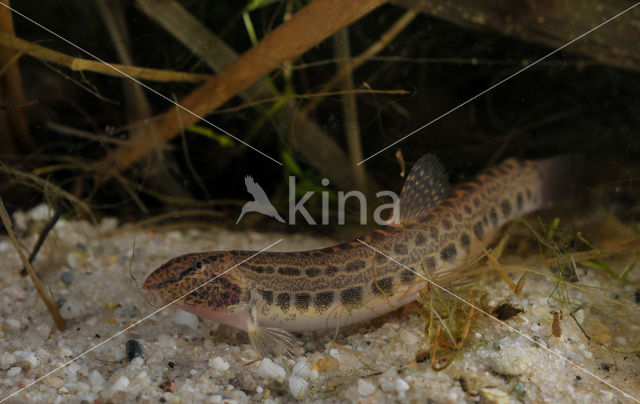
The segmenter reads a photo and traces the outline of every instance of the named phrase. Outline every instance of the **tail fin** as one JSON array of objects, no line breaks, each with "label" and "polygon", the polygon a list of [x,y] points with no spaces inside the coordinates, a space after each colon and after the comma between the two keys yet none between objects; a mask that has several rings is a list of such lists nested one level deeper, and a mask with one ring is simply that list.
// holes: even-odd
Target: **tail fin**
[{"label": "tail fin", "polygon": [[586,163],[583,157],[574,155],[564,155],[551,158],[535,161],[535,166],[541,176],[543,187],[542,193],[543,197],[542,202],[542,207],[546,207],[562,205],[573,202],[585,195],[586,171]]}]

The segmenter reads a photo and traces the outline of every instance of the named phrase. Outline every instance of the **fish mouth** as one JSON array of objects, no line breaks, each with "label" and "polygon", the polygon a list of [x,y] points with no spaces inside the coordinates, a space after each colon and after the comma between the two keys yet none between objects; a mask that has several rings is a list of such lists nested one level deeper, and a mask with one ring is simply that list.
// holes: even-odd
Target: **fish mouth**
[{"label": "fish mouth", "polygon": [[150,291],[147,289],[150,292],[146,294],[145,298],[152,306],[157,307],[158,307],[166,303],[166,299],[164,299],[160,291]]}]

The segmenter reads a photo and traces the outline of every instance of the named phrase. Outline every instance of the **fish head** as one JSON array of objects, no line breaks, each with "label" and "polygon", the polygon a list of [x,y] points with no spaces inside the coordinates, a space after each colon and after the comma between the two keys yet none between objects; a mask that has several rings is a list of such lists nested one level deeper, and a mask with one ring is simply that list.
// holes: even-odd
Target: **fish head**
[{"label": "fish head", "polygon": [[192,253],[176,257],[168,261],[151,273],[144,282],[143,288],[153,294],[157,302],[161,304],[167,304],[175,301],[177,307],[212,320],[238,327],[236,323],[238,319],[232,316],[247,313],[250,293],[245,283],[232,269],[236,265],[237,257],[227,252],[205,252],[203,253]]}]

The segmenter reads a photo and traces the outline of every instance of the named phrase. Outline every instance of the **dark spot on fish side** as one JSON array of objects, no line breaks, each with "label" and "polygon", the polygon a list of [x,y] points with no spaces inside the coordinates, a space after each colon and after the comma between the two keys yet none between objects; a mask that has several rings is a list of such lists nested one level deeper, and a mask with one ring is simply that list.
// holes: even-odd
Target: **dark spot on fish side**
[{"label": "dark spot on fish side", "polygon": [[462,215],[458,212],[454,212],[453,214],[456,221],[458,222],[462,222],[463,218]]},{"label": "dark spot on fish side", "polygon": [[481,203],[480,199],[478,197],[474,197],[472,201],[474,206],[477,208],[480,207]]},{"label": "dark spot on fish side", "polygon": [[405,269],[401,272],[400,277],[400,281],[404,284],[408,284],[413,282],[417,274],[413,271]]},{"label": "dark spot on fish side", "polygon": [[468,205],[464,205],[463,209],[465,213],[466,214],[468,215],[472,213],[472,208]]},{"label": "dark spot on fish side", "polygon": [[349,263],[345,266],[344,270],[347,272],[356,272],[364,268],[366,265],[364,261],[355,261],[350,263]]},{"label": "dark spot on fish side", "polygon": [[305,270],[306,275],[311,278],[316,277],[320,275],[321,271],[319,268],[313,267]]},{"label": "dark spot on fish side", "polygon": [[405,255],[408,254],[408,250],[407,246],[403,243],[396,243],[394,246],[394,252],[397,254]]},{"label": "dark spot on fish side", "polygon": [[443,228],[446,230],[451,230],[452,226],[452,225],[451,221],[447,219],[443,219],[441,223],[442,223]]},{"label": "dark spot on fish side", "polygon": [[498,215],[496,209],[493,207],[492,207],[489,213],[490,219],[494,227],[498,225]]},{"label": "dark spot on fish side", "polygon": [[481,221],[477,221],[473,227],[473,232],[477,239],[481,241],[484,235],[484,227],[482,222]]},{"label": "dark spot on fish side", "polygon": [[506,218],[507,217],[511,214],[512,209],[511,204],[508,199],[503,199],[501,202],[500,206],[504,217]]},{"label": "dark spot on fish side", "polygon": [[417,246],[421,246],[425,244],[426,242],[426,238],[423,233],[424,232],[419,231],[416,235],[415,239],[415,243]]},{"label": "dark spot on fish side", "polygon": [[328,276],[333,276],[338,272],[338,268],[335,266],[331,266],[333,265],[329,266],[325,269],[325,274]]},{"label": "dark spot on fish side", "polygon": [[289,308],[290,304],[291,296],[287,293],[280,293],[276,298],[276,303],[280,308],[282,311],[287,312]]},{"label": "dark spot on fish side", "polygon": [[468,251],[470,247],[470,244],[471,240],[469,235],[465,232],[460,235],[460,243],[463,248],[464,249]]},{"label": "dark spot on fish side", "polygon": [[518,192],[516,198],[517,207],[520,212],[523,208],[524,202],[523,194],[520,192]]},{"label": "dark spot on fish side", "polygon": [[286,276],[298,276],[300,275],[300,271],[298,268],[292,267],[280,267],[278,270],[279,274]]},{"label": "dark spot on fish side", "polygon": [[393,295],[393,277],[388,277],[372,282],[371,285],[371,290],[374,294],[379,295]]},{"label": "dark spot on fish side", "polygon": [[311,299],[311,295],[307,293],[304,293],[300,294],[296,294],[295,297],[295,305],[297,309],[301,312],[307,312],[309,309],[309,307]]},{"label": "dark spot on fish side", "polygon": [[437,227],[435,226],[431,226],[429,229],[431,238],[435,240],[436,239],[439,237],[439,231]]},{"label": "dark spot on fish side", "polygon": [[436,269],[436,262],[435,257],[431,256],[427,256],[424,261],[426,266],[428,270],[433,271]]},{"label": "dark spot on fish side", "polygon": [[315,295],[315,300],[314,304],[317,311],[322,312],[328,309],[332,305],[334,297],[334,292],[322,292]]},{"label": "dark spot on fish side", "polygon": [[532,198],[532,193],[530,189],[528,187],[526,190],[526,195],[527,201],[529,201],[530,202]]},{"label": "dark spot on fish side", "polygon": [[268,305],[272,305],[273,303],[273,293],[272,291],[264,290],[261,289],[257,291],[259,292],[259,293]]},{"label": "dark spot on fish side", "polygon": [[455,245],[456,244],[451,243],[443,248],[441,252],[441,259],[446,262],[450,262],[452,261],[456,258],[457,254],[457,249]]},{"label": "dark spot on fish side", "polygon": [[264,267],[260,266],[249,266],[250,270],[256,273],[260,274],[264,273]]},{"label": "dark spot on fish side", "polygon": [[362,295],[362,287],[353,287],[344,290],[340,292],[341,301],[345,306],[349,307],[353,307],[358,305],[362,303],[363,296]]},{"label": "dark spot on fish side", "polygon": [[275,270],[273,266],[264,266],[264,272],[267,274],[271,274],[275,273]]}]

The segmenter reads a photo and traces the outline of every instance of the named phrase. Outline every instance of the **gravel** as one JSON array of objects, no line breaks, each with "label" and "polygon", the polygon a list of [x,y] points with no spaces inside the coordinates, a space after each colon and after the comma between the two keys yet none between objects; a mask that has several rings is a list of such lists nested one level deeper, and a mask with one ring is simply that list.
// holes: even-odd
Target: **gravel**
[{"label": "gravel", "polygon": [[[584,310],[564,314],[561,337],[552,336],[552,311],[558,310],[557,302],[549,297],[557,285],[543,277],[528,276],[523,293],[516,298],[496,275],[473,278],[473,288],[486,292],[491,307],[508,299],[526,311],[506,323],[553,350],[549,352],[493,320],[477,314],[464,347],[444,370],[433,371],[429,360],[416,361],[417,352],[427,350],[424,319],[416,313],[395,312],[380,319],[346,328],[340,334],[304,333],[295,336],[304,354],[292,360],[260,359],[252,349],[244,332],[210,322],[170,307],[97,347],[116,333],[148,315],[154,310],[136,289],[153,269],[175,255],[196,251],[238,249],[258,250],[283,237],[285,241],[277,246],[280,251],[300,250],[331,245],[333,241],[305,236],[232,232],[220,229],[159,232],[122,227],[112,218],[103,219],[96,228],[85,221],[59,220],[33,265],[56,300],[65,299],[60,312],[67,321],[66,331],[58,332],[28,279],[19,275],[21,264],[7,237],[0,237],[0,259],[4,266],[0,276],[0,400],[90,349],[96,348],[9,399],[6,403],[107,402],[119,403],[138,402],[285,403],[298,399],[307,402],[431,402],[443,403],[574,402],[579,403],[632,402],[619,392],[556,355],[562,355],[607,382],[640,398],[637,375],[640,371],[640,358],[636,355],[640,325],[636,318],[627,320],[621,329],[612,329],[610,324]],[[602,297],[628,296],[632,302],[637,289],[637,271],[630,271],[627,278],[636,284],[609,283],[599,274],[583,271],[583,282],[607,288],[607,292],[585,293],[578,296],[584,304],[603,304]],[[33,245],[51,210],[42,205],[32,211],[15,213],[15,221],[23,226],[23,245]],[[536,258],[502,257],[501,263],[535,266]],[[608,262],[613,269],[625,269],[631,259]],[[618,353],[601,345],[615,343],[623,345]],[[578,324],[595,337],[588,340]]]}]

